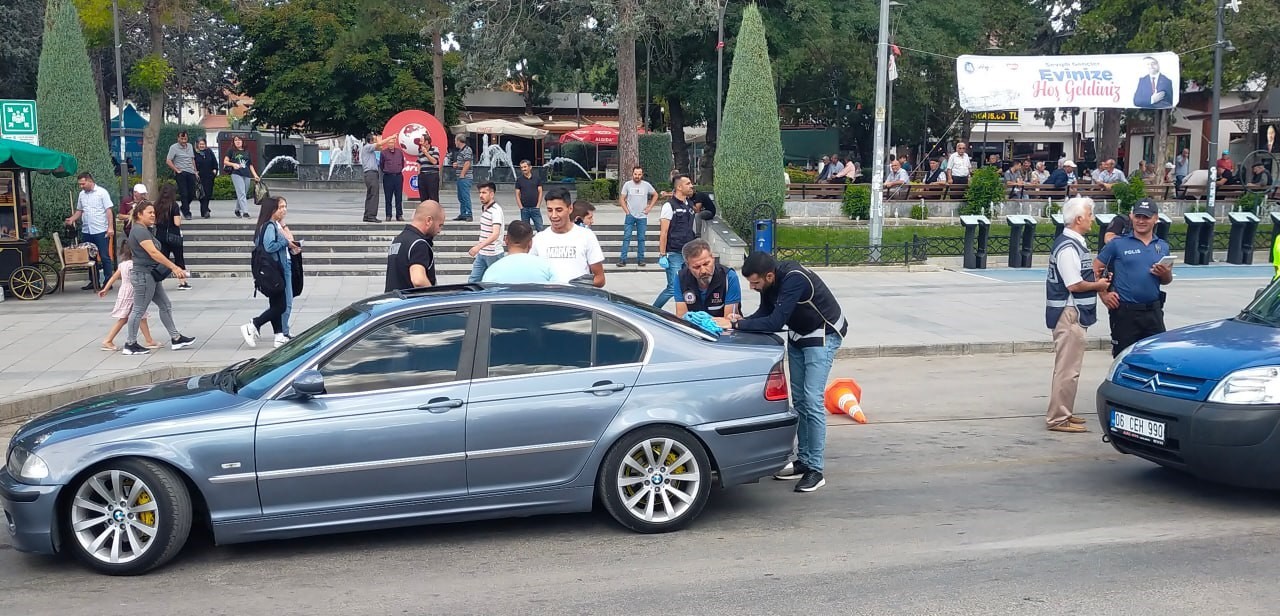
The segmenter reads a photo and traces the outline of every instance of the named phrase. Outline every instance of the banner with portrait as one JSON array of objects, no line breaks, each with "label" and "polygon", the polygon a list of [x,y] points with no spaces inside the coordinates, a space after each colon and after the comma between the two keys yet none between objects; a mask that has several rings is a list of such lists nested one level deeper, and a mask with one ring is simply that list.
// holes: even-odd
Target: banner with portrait
[{"label": "banner with portrait", "polygon": [[1148,54],[1127,54],[1072,56],[991,56],[961,55],[956,61],[959,101],[965,111],[988,111],[1012,109],[1060,107],[1170,109],[1177,105],[1180,93],[1180,68],[1178,56],[1170,51]]}]

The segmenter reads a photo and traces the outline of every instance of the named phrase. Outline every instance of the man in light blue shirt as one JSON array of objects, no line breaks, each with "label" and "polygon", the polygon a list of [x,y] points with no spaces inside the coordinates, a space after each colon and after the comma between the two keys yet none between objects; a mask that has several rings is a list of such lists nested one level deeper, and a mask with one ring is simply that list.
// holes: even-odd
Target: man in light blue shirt
[{"label": "man in light blue shirt", "polygon": [[529,254],[534,232],[531,225],[524,221],[513,221],[506,228],[506,241],[507,255],[496,261],[486,269],[481,281],[487,283],[503,283],[507,284],[528,283],[539,283],[548,284],[553,283],[555,277],[548,261],[542,257]]}]

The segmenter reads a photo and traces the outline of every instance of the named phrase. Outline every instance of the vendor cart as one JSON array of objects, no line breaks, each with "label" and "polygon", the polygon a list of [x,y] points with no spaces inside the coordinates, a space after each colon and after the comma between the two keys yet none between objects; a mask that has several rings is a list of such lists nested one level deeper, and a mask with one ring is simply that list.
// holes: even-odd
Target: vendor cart
[{"label": "vendor cart", "polygon": [[30,185],[31,172],[50,173],[58,177],[66,177],[75,173],[78,167],[76,159],[67,154],[17,141],[0,138],[0,285],[6,293],[22,300],[35,300],[56,289],[58,278],[57,269],[41,259],[37,230],[34,225]]}]

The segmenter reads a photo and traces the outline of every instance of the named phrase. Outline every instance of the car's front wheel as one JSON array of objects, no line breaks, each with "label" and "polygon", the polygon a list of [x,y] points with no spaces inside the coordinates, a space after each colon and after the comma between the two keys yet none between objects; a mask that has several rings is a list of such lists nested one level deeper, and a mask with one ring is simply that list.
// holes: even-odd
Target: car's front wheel
[{"label": "car's front wheel", "polygon": [[185,483],[172,470],[152,462],[136,459],[121,459],[107,462],[94,469],[72,486],[73,496],[67,500],[64,519],[67,529],[68,543],[78,559],[99,572],[114,575],[137,575],[164,564],[174,557],[186,542],[191,529],[193,508]]},{"label": "car's front wheel", "polygon": [[668,532],[684,528],[696,518],[705,506],[710,494],[711,468],[708,455],[700,442],[688,432],[671,426],[655,426],[638,430],[623,437],[610,448],[598,478],[597,490],[607,511],[622,525],[637,532],[648,533]]}]

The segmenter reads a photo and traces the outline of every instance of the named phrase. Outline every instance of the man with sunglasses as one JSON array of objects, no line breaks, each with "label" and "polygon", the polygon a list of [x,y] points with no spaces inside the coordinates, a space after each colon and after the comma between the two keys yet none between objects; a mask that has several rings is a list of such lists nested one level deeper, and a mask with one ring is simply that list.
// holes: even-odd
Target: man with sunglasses
[{"label": "man with sunglasses", "polygon": [[1130,214],[1131,233],[1119,236],[1106,244],[1094,260],[1093,269],[1100,280],[1104,270],[1113,273],[1111,288],[1098,295],[1109,311],[1113,357],[1134,343],[1152,335],[1165,331],[1163,308],[1165,294],[1160,287],[1172,282],[1172,266],[1160,261],[1172,254],[1169,244],[1153,234],[1159,212],[1152,199],[1144,198],[1136,202]]}]

